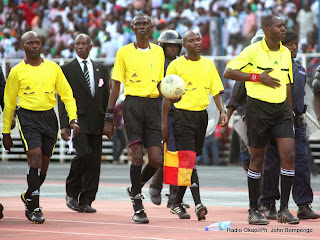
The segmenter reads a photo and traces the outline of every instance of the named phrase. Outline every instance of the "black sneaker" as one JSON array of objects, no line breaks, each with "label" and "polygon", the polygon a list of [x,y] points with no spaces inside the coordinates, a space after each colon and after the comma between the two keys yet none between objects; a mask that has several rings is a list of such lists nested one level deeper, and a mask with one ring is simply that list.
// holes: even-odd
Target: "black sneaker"
[{"label": "black sneaker", "polygon": [[137,211],[133,214],[132,218],[132,222],[134,223],[138,223],[147,224],[149,223],[149,219],[147,217],[146,212],[145,214],[144,209],[142,209]]},{"label": "black sneaker", "polygon": [[31,201],[31,199],[26,198],[26,191],[21,194],[21,199],[25,206],[25,213],[26,217],[30,220],[28,216],[30,216],[26,213],[28,213],[28,207]]},{"label": "black sneaker", "polygon": [[27,218],[35,224],[42,224],[46,221],[45,220],[43,216],[42,212],[40,208],[37,208],[32,212],[31,213],[27,211],[26,214]]},{"label": "black sneaker", "polygon": [[320,218],[320,215],[316,213],[312,210],[310,205],[306,204],[307,205],[302,205],[298,206],[299,208],[298,212],[297,213],[297,217],[300,219],[315,219]]},{"label": "black sneaker", "polygon": [[183,208],[181,204],[172,204],[171,209],[170,207],[170,211],[173,215],[174,214],[178,215],[180,219],[190,219],[190,214],[187,213],[185,209],[186,208]]},{"label": "black sneaker", "polygon": [[265,204],[264,205],[264,213],[266,218],[272,220],[276,220],[277,211],[276,210],[275,203],[267,203]]},{"label": "black sneaker", "polygon": [[0,219],[4,218],[3,217],[3,206],[0,202]]},{"label": "black sneaker", "polygon": [[[183,200],[181,204],[184,209],[186,209],[190,208],[190,205],[186,203],[184,203]],[[172,204],[172,202],[170,198],[170,196],[167,203],[167,208],[171,208]],[[166,196],[169,196],[169,194],[166,194]]]},{"label": "black sneaker", "polygon": [[280,210],[278,213],[276,217],[276,220],[281,223],[298,224],[299,224],[300,220],[300,219],[295,217],[289,212],[288,208],[285,208],[284,210],[280,212]]},{"label": "black sneaker", "polygon": [[155,187],[150,186],[149,189],[150,198],[153,204],[154,203],[156,205],[161,205],[161,190]]},{"label": "black sneaker", "polygon": [[248,222],[249,224],[258,225],[265,225],[269,224],[269,221],[263,217],[258,209],[249,209]]},{"label": "black sneaker", "polygon": [[195,212],[198,218],[198,221],[205,220],[205,216],[208,212],[206,207],[202,204],[198,204],[195,209]]}]

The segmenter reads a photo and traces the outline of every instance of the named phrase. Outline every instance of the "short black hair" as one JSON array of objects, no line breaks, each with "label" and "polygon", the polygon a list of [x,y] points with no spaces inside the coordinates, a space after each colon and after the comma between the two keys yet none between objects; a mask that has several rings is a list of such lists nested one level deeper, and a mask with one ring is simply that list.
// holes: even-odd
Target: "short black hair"
[{"label": "short black hair", "polygon": [[144,13],[139,13],[137,14],[133,17],[132,23],[133,21],[134,23],[135,18],[140,17],[146,17],[150,22],[151,20],[150,16]]},{"label": "short black hair", "polygon": [[267,16],[263,16],[261,19],[261,26],[263,30],[265,27],[269,27],[272,26],[272,25],[275,21],[276,18],[279,18],[279,16],[275,15],[265,15]]}]

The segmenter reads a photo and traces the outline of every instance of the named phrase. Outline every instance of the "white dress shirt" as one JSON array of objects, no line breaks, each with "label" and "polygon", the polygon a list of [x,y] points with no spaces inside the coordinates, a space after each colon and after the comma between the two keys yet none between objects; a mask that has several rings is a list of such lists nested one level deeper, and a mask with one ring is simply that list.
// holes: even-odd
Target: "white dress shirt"
[{"label": "white dress shirt", "polygon": [[79,63],[82,70],[83,72],[84,70],[84,65],[83,61],[85,60],[87,61],[86,64],[89,72],[90,82],[90,87],[92,96],[94,96],[95,92],[95,88],[94,73],[93,66],[92,62],[89,57],[87,59],[83,59],[81,58],[77,55],[76,57]]}]

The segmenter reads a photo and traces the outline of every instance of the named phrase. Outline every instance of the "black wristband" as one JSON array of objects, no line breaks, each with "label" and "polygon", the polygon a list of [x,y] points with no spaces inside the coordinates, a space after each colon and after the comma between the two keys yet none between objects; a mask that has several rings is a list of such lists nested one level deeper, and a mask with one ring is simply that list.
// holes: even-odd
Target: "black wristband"
[{"label": "black wristband", "polygon": [[220,114],[223,112],[226,114],[226,112],[227,111],[223,110],[219,112],[221,113]]},{"label": "black wristband", "polygon": [[114,109],[107,109],[106,113],[110,113],[113,114],[114,113]]},{"label": "black wristband", "polygon": [[110,117],[106,117],[104,118],[105,122],[110,123],[112,123],[113,125],[114,120],[112,116],[112,118]]}]

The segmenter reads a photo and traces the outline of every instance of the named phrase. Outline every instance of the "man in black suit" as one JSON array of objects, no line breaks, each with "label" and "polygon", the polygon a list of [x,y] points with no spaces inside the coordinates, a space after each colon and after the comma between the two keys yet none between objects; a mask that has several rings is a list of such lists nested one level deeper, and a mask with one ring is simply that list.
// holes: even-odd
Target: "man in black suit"
[{"label": "man in black suit", "polygon": [[[91,204],[95,199],[98,188],[101,164],[102,144],[102,138],[104,123],[104,116],[106,111],[109,95],[109,75],[106,67],[101,64],[92,61],[88,56],[92,46],[90,37],[85,34],[79,34],[75,39],[75,48],[77,55],[75,59],[61,67],[73,91],[74,97],[76,99],[80,129],[80,133],[73,140],[74,146],[76,150],[76,155],[72,161],[70,171],[66,181],[66,198],[67,206],[74,211],[90,213],[96,212],[96,209],[92,208]],[[61,131],[61,138],[68,142],[70,135],[70,131],[67,114],[61,101],[59,101],[59,111]]]}]

